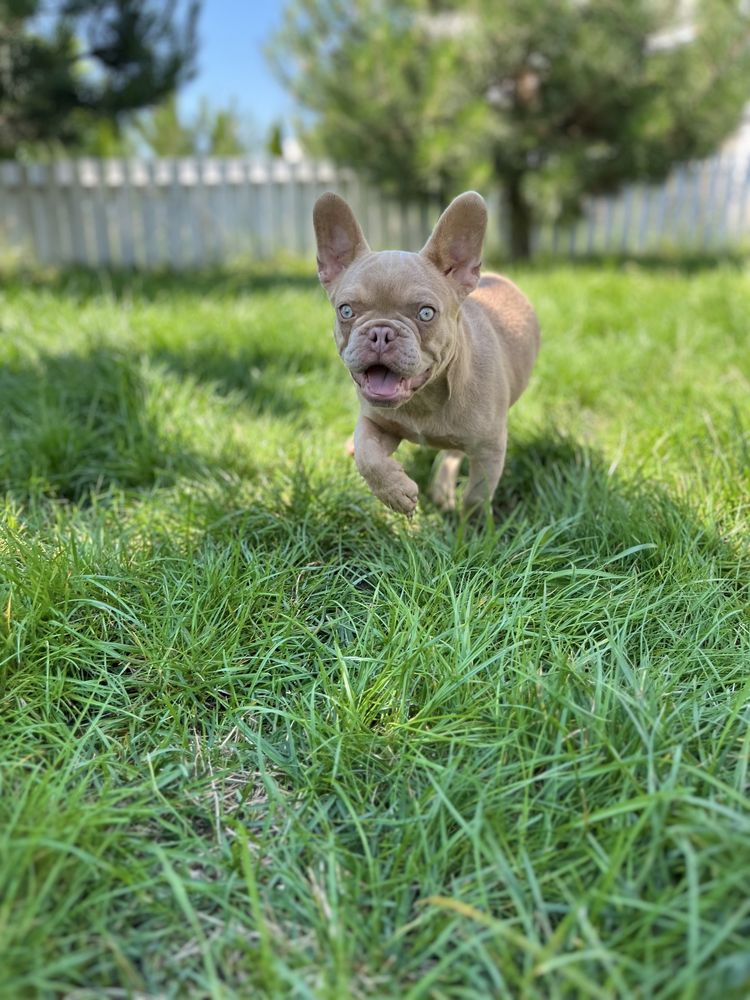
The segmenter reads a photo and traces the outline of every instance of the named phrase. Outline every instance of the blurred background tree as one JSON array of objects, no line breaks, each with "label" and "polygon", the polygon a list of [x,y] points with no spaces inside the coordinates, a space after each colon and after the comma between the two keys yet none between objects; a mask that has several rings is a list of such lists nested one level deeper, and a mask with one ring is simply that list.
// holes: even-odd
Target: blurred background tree
[{"label": "blurred background tree", "polygon": [[47,145],[96,151],[111,150],[121,140],[120,125],[124,117],[133,112],[162,102],[193,75],[196,51],[197,0],[178,5],[177,0],[48,0],[0,0],[0,156],[14,156],[20,149]]},{"label": "blurred background tree", "polygon": [[243,123],[237,113],[232,107],[222,108],[213,108],[205,101],[199,114],[199,121],[206,137],[204,149],[208,155],[229,157],[242,155],[248,152],[248,143],[246,138],[243,134]]},{"label": "blurred background tree", "polygon": [[180,115],[175,97],[173,94],[158,106],[137,116],[133,124],[133,132],[145,147],[156,156],[189,156],[195,152],[198,139],[198,129],[196,124],[187,122]]},{"label": "blurred background tree", "polygon": [[180,113],[175,94],[157,107],[136,116],[130,129],[125,131],[126,137],[132,136],[131,143],[156,156],[186,156],[199,155],[222,156],[238,156],[247,152],[250,141],[246,124],[233,107],[213,108],[207,100],[202,101],[197,113],[192,118]]},{"label": "blurred background tree", "polygon": [[528,257],[534,220],[570,220],[580,212],[584,196],[615,191],[629,180],[662,180],[675,163],[710,154],[736,127],[750,95],[750,23],[746,5],[733,0],[353,0],[289,0],[283,26],[269,50],[275,68],[306,113],[301,124],[308,149],[354,167],[404,197],[436,192],[444,201],[461,186],[500,184],[506,196],[512,256]]},{"label": "blurred background tree", "polygon": [[271,126],[266,141],[266,149],[269,155],[275,158],[279,158],[283,156],[284,131],[282,122],[274,121]]}]

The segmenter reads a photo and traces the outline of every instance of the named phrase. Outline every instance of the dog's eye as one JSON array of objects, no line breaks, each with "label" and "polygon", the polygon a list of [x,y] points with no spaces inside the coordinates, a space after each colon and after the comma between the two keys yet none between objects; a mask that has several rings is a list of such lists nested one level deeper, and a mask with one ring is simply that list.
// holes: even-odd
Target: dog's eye
[{"label": "dog's eye", "polygon": [[435,315],[435,311],[432,307],[424,306],[419,310],[418,317],[421,321],[426,322],[430,321]]},{"label": "dog's eye", "polygon": [[352,307],[348,304],[342,304],[338,310],[341,317],[346,320],[351,319],[354,314]]}]

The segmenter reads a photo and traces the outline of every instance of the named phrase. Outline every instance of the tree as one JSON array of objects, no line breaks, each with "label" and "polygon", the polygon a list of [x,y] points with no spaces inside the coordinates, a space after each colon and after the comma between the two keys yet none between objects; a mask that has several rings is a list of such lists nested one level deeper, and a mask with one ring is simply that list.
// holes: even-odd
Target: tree
[{"label": "tree", "polygon": [[233,107],[213,109],[204,104],[205,112],[204,127],[207,139],[206,148],[209,154],[218,157],[228,157],[244,155],[247,151],[247,146],[242,136],[242,124]]},{"label": "tree", "polygon": [[132,128],[134,132],[151,153],[157,156],[168,156],[177,157],[195,155],[198,143],[198,130],[196,124],[188,122],[181,118],[175,97],[171,95],[168,99],[155,108],[143,113],[135,118]]},{"label": "tree", "polygon": [[459,0],[289,0],[283,27],[271,47],[273,64],[304,110],[307,145],[337,161],[365,171],[372,179],[405,195],[437,192],[444,198],[461,185],[501,183],[507,199],[512,255],[529,256],[532,224],[540,218],[568,220],[580,212],[585,196],[613,191],[629,180],[661,180],[675,163],[710,153],[737,125],[750,94],[750,20],[738,0]]},{"label": "tree", "polygon": [[178,11],[177,0],[60,0],[56,4],[34,0],[0,0],[0,155],[9,156],[25,145],[45,143],[75,145],[99,122],[108,121],[116,128],[122,116],[162,101],[193,75],[196,46],[197,0],[186,1],[184,13]]},{"label": "tree", "polygon": [[180,113],[176,99],[173,95],[156,108],[137,116],[131,129],[150,152],[158,156],[185,156],[200,155],[223,156],[238,156],[247,153],[248,144],[243,136],[243,123],[233,107],[214,109],[205,99],[191,119]]},{"label": "tree", "polygon": [[266,142],[266,149],[269,155],[275,158],[281,158],[283,155],[283,145],[284,139],[283,126],[280,121],[274,121],[270,127]]}]

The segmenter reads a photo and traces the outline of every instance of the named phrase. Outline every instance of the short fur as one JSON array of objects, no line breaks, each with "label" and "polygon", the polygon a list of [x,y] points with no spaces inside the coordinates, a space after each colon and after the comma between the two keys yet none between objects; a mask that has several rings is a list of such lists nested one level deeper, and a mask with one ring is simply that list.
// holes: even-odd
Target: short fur
[{"label": "short fur", "polygon": [[476,192],[468,192],[456,198],[443,213],[422,252],[371,251],[354,214],[344,200],[331,192],[319,197],[314,209],[319,277],[336,311],[335,340],[341,357],[356,383],[362,410],[354,433],[354,461],[375,495],[394,510],[411,516],[417,504],[418,487],[391,456],[403,438],[445,450],[432,487],[432,499],[445,510],[456,506],[456,479],[463,453],[469,458],[469,480],[462,503],[471,511],[490,500],[502,473],[506,450],[508,410],[526,387],[540,343],[539,325],[531,304],[511,281],[494,273],[480,276],[481,254],[487,219],[485,202]]}]

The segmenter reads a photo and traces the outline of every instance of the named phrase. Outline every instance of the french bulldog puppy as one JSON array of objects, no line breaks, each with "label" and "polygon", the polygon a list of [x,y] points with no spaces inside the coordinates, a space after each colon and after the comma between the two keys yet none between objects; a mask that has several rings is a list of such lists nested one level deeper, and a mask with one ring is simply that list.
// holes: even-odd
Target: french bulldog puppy
[{"label": "french bulldog puppy", "polygon": [[362,409],[354,432],[354,455],[357,467],[375,495],[393,510],[411,516],[417,504],[418,488],[392,455],[403,439],[444,450],[430,493],[438,506],[448,511],[456,507],[456,481],[463,454],[469,457],[469,478],[462,501],[468,513],[490,501],[502,473],[506,450],[508,410],[525,388],[540,344],[539,324],[530,303],[510,280],[495,274],[480,275],[482,246],[488,217],[484,200],[474,191],[457,197],[443,213],[422,252],[371,251],[350,206],[336,194],[326,193],[316,201],[313,218],[317,244],[318,276],[336,312],[334,334],[338,350],[356,385]]}]

